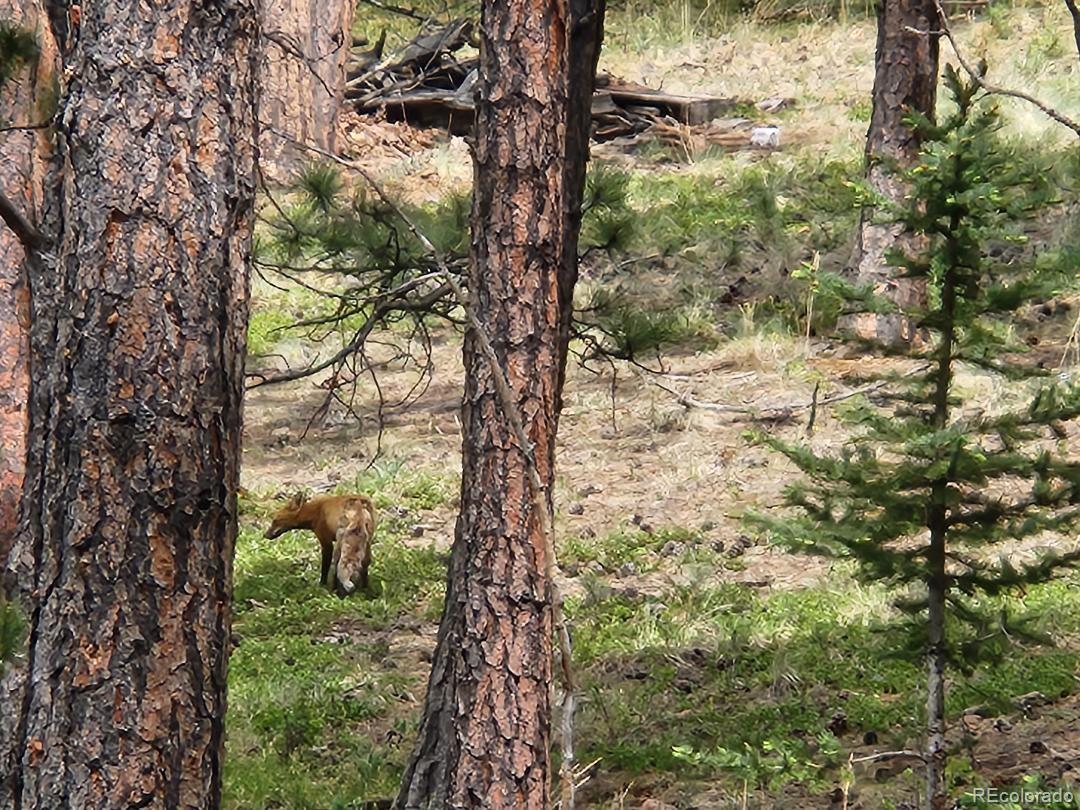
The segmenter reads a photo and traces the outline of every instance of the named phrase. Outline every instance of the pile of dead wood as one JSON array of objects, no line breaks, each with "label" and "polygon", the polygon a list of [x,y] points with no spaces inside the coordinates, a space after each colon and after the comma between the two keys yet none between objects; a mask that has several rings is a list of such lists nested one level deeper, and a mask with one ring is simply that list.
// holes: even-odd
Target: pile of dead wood
[{"label": "pile of dead wood", "polygon": [[[439,128],[453,135],[467,135],[472,129],[474,117],[474,96],[479,60],[474,54],[476,45],[471,21],[463,19],[420,34],[401,50],[388,57],[383,56],[384,36],[374,48],[355,52],[347,77],[346,97],[360,113],[381,113],[391,122],[403,121],[416,126]],[[600,141],[639,136],[647,132],[666,142],[672,138],[673,126],[687,138],[686,127],[701,129],[688,135],[730,148],[757,146],[775,149],[779,144],[777,137],[753,137],[754,122],[744,118],[723,118],[742,103],[734,98],[667,93],[602,74],[597,77],[597,86],[592,105],[593,139]],[[764,112],[774,112],[791,100],[771,99],[756,106]],[[713,139],[707,133],[720,125],[725,137]]]},{"label": "pile of dead wood", "polygon": [[384,110],[389,121],[405,121],[420,126],[439,126],[455,134],[465,134],[471,129],[473,114],[472,91],[477,77],[478,57],[459,58],[458,54],[465,46],[473,44],[471,20],[457,20],[440,29],[420,34],[400,51],[388,58],[382,56],[385,33],[373,49],[354,54],[354,60],[347,73],[345,96],[361,112]]}]

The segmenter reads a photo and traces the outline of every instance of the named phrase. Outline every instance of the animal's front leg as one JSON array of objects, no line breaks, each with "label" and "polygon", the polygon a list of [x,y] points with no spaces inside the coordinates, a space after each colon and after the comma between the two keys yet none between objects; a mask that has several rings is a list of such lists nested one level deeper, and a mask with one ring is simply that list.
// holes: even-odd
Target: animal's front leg
[{"label": "animal's front leg", "polygon": [[361,560],[358,578],[358,582],[360,589],[367,591],[369,582],[368,575],[368,571],[371,560],[370,540],[365,545]]}]

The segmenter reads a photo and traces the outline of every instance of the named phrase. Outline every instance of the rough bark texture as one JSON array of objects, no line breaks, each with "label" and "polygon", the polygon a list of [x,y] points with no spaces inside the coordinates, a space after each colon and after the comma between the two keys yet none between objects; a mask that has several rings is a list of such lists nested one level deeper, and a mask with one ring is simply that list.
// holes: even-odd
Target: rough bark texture
[{"label": "rough bark texture", "polygon": [[[907,166],[916,159],[921,143],[915,131],[903,121],[912,110],[933,117],[935,108],[938,73],[939,37],[914,32],[940,30],[935,0],[880,0],[878,8],[878,32],[871,117],[866,146],[868,183],[877,193],[896,201],[903,199],[904,187],[889,170],[892,165]],[[904,306],[921,303],[925,295],[924,285],[912,280],[894,278],[897,269],[886,265],[885,254],[891,248],[905,249],[911,239],[900,226],[874,223],[872,210],[864,210],[851,263],[858,282],[872,284],[877,291]],[[849,326],[860,336],[893,345],[909,344],[915,336],[910,324],[900,315],[868,315],[857,316]]]},{"label": "rough bark texture", "polygon": [[[490,366],[470,331],[464,345],[466,376],[461,507],[448,578],[448,591],[417,747],[406,772],[397,806],[409,808],[545,808],[550,806],[552,616],[543,531],[532,506],[525,460],[498,403]],[[576,271],[576,240],[587,139],[587,113],[598,42],[583,42],[572,35],[571,6],[564,0],[499,0],[484,4],[476,136],[473,229],[472,305],[506,373],[531,442],[539,475],[550,491],[568,320]],[[598,36],[602,19],[582,20]],[[571,79],[572,64],[590,73]],[[583,165],[568,167],[567,158]]]},{"label": "rough bark texture", "polygon": [[[25,467],[28,333],[28,304],[26,282],[26,257],[20,242],[9,228],[0,226],[0,569],[15,536]],[[34,34],[40,50],[38,59],[19,73],[0,90],[0,122],[5,126],[35,126],[51,116],[49,100],[55,80],[56,50],[42,5],[38,0],[0,0],[0,18]],[[39,128],[28,128],[0,133],[0,189],[32,223],[40,220],[43,175],[51,147],[49,131]]]},{"label": "rough bark texture", "polygon": [[249,254],[254,190],[256,14],[248,0],[166,0],[151,8],[135,0],[104,0],[75,12],[56,6],[49,11],[64,70],[55,158],[46,179],[43,230],[52,246],[30,270],[30,424],[22,527],[7,565],[20,584],[30,626],[25,659],[2,683],[4,707],[17,721],[0,730],[0,808],[19,810],[66,808],[215,808],[220,804],[232,559],[235,534]]},{"label": "rough bark texture", "polygon": [[346,65],[350,50],[354,2],[350,0],[259,0],[263,47],[260,69],[261,100],[260,117],[266,126],[260,138],[260,165],[268,179],[280,182],[310,157],[288,139],[272,132],[271,127],[302,143],[336,153],[339,127],[338,116],[343,102]]}]

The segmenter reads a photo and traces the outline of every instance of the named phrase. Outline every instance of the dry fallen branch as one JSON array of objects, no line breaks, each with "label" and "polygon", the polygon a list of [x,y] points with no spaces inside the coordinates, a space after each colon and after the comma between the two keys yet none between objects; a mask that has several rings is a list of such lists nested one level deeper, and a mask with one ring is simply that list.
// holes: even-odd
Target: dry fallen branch
[{"label": "dry fallen branch", "polygon": [[878,391],[886,385],[888,381],[881,380],[825,398],[812,398],[804,402],[778,404],[755,407],[723,404],[703,401],[694,398],[688,394],[682,393],[654,379],[650,379],[653,384],[674,396],[679,403],[685,407],[746,416],[751,420],[776,421],[790,418],[797,411],[820,407]]},{"label": "dry fallen branch", "polygon": [[851,763],[878,762],[898,759],[911,760],[922,762],[926,761],[925,755],[917,751],[901,750],[884,752],[850,759]]},{"label": "dry fallen branch", "polygon": [[[346,85],[346,98],[360,98],[361,104],[366,104],[381,96],[400,95],[406,90],[441,78],[440,87],[454,87],[469,71],[463,69],[452,54],[469,44],[472,36],[472,20],[458,19],[435,31],[423,32],[392,57],[357,71],[350,71]],[[451,80],[448,73],[454,74],[457,79]]]},{"label": "dry fallen branch", "polygon": [[[360,113],[382,112],[390,122],[405,121],[415,126],[438,128],[452,135],[469,135],[473,128],[475,109],[474,91],[479,63],[478,56],[460,56],[458,52],[474,42],[469,19],[456,19],[435,30],[425,29],[392,56],[374,62],[357,54],[347,77],[345,97]],[[666,141],[691,139],[701,147],[747,148],[750,144],[751,121],[744,122],[744,131],[711,124],[738,107],[739,99],[717,96],[673,93],[599,74],[591,103],[592,139],[598,141],[639,137],[648,131],[648,137]],[[763,113],[771,113],[790,103],[786,98],[772,98],[759,107]]]}]

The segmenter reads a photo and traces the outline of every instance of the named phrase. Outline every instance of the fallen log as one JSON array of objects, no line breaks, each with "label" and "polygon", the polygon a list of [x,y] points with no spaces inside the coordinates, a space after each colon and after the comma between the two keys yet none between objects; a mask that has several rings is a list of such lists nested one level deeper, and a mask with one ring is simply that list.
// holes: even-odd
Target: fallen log
[{"label": "fallen log", "polygon": [[680,123],[691,125],[704,124],[732,110],[738,103],[737,99],[720,97],[692,95],[669,94],[638,85],[619,83],[612,80],[605,84],[603,89],[612,99],[614,103],[622,107],[645,107],[657,110],[660,115],[672,118]]},{"label": "fallen log", "polygon": [[398,96],[380,97],[362,108],[366,111],[382,110],[389,122],[404,122],[414,126],[441,129],[452,135],[468,135],[472,131],[475,114],[474,106],[471,99],[463,98],[456,92],[443,90],[421,90]]}]

